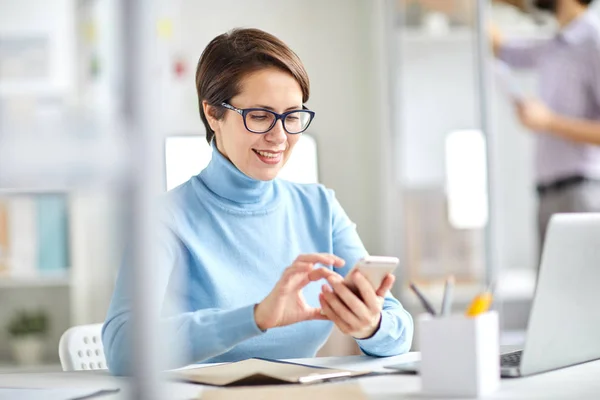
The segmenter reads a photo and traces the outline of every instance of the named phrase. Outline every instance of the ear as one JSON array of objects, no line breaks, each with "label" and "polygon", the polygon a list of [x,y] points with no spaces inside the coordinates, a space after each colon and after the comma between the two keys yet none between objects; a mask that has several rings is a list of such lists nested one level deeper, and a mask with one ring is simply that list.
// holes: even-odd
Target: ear
[{"label": "ear", "polygon": [[202,103],[203,111],[210,126],[213,131],[216,132],[218,131],[218,120],[215,116],[215,107],[211,105],[206,101],[204,100]]}]

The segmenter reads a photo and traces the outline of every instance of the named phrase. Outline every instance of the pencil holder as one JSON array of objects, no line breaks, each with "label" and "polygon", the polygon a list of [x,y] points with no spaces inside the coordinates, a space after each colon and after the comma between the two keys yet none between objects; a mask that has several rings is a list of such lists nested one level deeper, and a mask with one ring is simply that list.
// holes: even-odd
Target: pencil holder
[{"label": "pencil holder", "polygon": [[421,355],[420,372],[423,392],[429,395],[449,397],[479,397],[490,393],[497,389],[500,380],[499,361],[498,314],[493,310],[474,317],[468,317],[461,315],[456,315],[445,317],[433,317],[429,315],[423,315],[419,318]]}]

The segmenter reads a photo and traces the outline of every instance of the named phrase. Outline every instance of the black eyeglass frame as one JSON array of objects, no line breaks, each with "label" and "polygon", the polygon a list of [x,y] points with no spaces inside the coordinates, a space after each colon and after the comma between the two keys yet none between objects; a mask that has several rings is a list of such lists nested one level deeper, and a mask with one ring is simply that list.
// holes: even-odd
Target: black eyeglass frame
[{"label": "black eyeglass frame", "polygon": [[[304,106],[302,110],[291,110],[281,114],[279,114],[271,110],[266,109],[262,108],[253,108],[241,109],[237,108],[226,102],[222,102],[220,105],[228,109],[236,112],[242,116],[245,128],[251,133],[260,134],[264,134],[270,131],[276,124],[278,120],[281,120],[284,130],[289,134],[299,134],[304,132],[307,130],[315,116],[315,112],[308,109]],[[246,117],[251,111],[256,111],[267,112],[272,114],[276,117],[270,127],[266,130],[261,132],[252,130],[247,126]],[[310,118],[306,126],[302,131],[296,132],[291,132],[286,128],[285,119],[287,116],[293,113],[297,113],[298,112],[303,112],[309,114]]]}]

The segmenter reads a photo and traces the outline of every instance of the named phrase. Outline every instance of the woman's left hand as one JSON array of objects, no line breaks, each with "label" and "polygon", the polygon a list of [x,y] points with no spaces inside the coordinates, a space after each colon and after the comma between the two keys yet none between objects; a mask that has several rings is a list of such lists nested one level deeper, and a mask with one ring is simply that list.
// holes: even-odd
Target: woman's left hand
[{"label": "woman's left hand", "polygon": [[380,327],[381,315],[385,293],[392,288],[395,278],[392,274],[387,275],[378,289],[374,289],[366,278],[358,271],[354,271],[350,277],[358,290],[360,297],[352,292],[344,282],[343,278],[337,274],[330,274],[327,278],[329,285],[323,285],[319,299],[324,314],[344,333],[358,339],[365,339],[374,335]]}]

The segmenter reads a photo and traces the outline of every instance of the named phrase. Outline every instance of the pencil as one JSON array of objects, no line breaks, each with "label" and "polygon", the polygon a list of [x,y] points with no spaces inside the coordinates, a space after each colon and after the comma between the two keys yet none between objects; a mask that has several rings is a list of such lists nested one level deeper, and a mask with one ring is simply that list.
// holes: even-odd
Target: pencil
[{"label": "pencil", "polygon": [[453,289],[455,280],[454,276],[450,275],[446,280],[442,305],[441,310],[441,316],[447,316],[450,314],[453,297]]},{"label": "pencil", "polygon": [[417,296],[421,302],[426,311],[433,316],[436,316],[436,313],[433,307],[423,294],[415,285],[415,284],[411,282],[409,286]]}]

